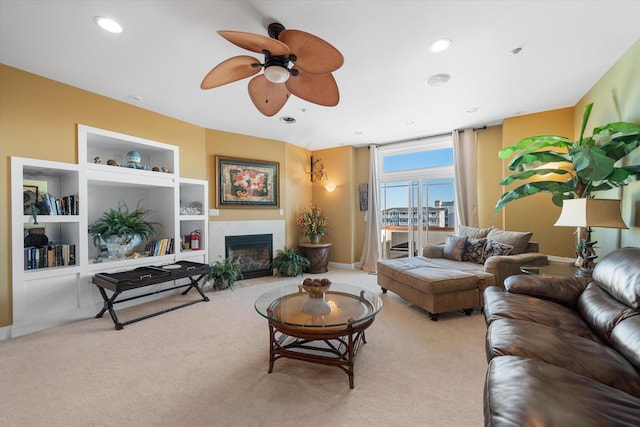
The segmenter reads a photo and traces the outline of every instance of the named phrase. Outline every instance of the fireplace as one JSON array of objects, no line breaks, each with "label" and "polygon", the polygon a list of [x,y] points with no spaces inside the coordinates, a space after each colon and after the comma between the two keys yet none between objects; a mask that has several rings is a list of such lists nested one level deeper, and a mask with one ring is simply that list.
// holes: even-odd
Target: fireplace
[{"label": "fireplace", "polygon": [[272,234],[256,234],[254,235],[247,235],[225,236],[225,257],[231,259],[239,264],[244,279],[247,279],[273,275],[271,267],[273,259],[273,241]]}]

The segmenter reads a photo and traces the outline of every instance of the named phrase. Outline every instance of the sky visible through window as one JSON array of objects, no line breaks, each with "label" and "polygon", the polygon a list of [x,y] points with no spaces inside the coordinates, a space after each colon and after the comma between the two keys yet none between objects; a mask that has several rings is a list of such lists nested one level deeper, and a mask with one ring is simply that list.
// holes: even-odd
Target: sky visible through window
[{"label": "sky visible through window", "polygon": [[[383,163],[383,172],[389,172],[415,170],[434,167],[453,165],[453,155],[452,148],[440,149],[393,156],[385,156]],[[402,182],[388,182],[382,186],[385,195],[381,203],[387,205],[382,208],[407,207],[408,202],[407,181]],[[454,201],[453,178],[446,178],[444,179],[430,179],[428,187],[428,206],[431,207],[435,206],[435,201]]]}]

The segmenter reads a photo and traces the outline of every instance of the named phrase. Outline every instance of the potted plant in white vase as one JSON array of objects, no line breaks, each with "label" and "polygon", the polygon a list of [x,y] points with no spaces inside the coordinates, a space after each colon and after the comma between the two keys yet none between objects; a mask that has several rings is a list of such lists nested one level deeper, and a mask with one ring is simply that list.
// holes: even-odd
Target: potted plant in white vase
[{"label": "potted plant in white vase", "polygon": [[130,211],[126,203],[121,202],[116,209],[112,208],[102,214],[103,215],[88,227],[89,234],[93,237],[95,246],[99,246],[101,239],[105,242],[108,250],[110,259],[120,259],[130,255],[136,247],[142,243],[143,239],[148,239],[155,236],[154,226],[159,223],[149,221],[145,218],[152,212],[150,210],[141,208],[139,203],[135,210]]}]

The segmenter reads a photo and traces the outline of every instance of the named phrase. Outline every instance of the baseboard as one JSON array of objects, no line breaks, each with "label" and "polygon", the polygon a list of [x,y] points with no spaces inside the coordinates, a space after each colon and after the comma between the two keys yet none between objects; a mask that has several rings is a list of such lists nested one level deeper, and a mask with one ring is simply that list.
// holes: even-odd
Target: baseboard
[{"label": "baseboard", "polygon": [[0,328],[0,341],[5,340],[11,338],[11,335],[12,325]]},{"label": "baseboard", "polygon": [[341,263],[329,262],[328,265],[329,267],[341,269],[347,269],[351,270],[358,269],[358,264],[360,263],[355,263],[351,264]]}]

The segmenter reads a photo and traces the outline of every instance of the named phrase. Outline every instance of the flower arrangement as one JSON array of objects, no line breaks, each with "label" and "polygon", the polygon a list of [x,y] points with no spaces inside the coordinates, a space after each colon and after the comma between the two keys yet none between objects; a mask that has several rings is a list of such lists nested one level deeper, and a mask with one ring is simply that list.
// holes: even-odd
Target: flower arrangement
[{"label": "flower arrangement", "polygon": [[318,243],[320,236],[328,233],[327,229],[328,225],[328,219],[325,215],[323,210],[321,209],[314,203],[310,209],[303,209],[297,219],[297,223],[301,229],[304,236],[308,236],[312,243]]}]

